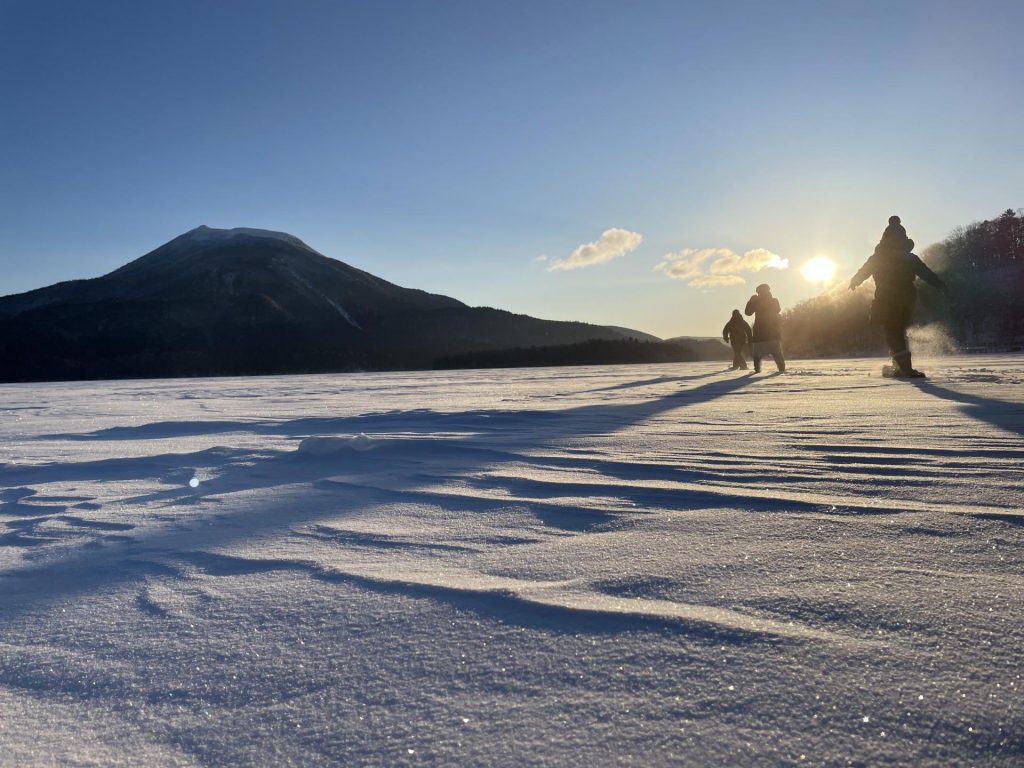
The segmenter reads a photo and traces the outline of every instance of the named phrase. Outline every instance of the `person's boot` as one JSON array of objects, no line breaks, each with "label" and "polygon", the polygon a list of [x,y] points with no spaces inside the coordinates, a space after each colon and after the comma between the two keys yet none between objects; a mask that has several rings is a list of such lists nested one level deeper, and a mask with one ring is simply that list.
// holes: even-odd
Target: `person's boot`
[{"label": "person's boot", "polygon": [[893,362],[895,370],[893,376],[900,378],[920,378],[925,376],[925,374],[913,368],[911,354],[909,350],[893,355]]}]

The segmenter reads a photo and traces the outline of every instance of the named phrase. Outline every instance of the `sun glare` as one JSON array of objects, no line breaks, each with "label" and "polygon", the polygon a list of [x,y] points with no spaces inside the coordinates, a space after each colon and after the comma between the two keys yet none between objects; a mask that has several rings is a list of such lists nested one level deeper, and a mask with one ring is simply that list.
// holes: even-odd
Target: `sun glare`
[{"label": "sun glare", "polygon": [[805,263],[801,270],[804,278],[810,282],[826,285],[832,280],[835,274],[837,267],[836,262],[826,257],[818,256]]}]

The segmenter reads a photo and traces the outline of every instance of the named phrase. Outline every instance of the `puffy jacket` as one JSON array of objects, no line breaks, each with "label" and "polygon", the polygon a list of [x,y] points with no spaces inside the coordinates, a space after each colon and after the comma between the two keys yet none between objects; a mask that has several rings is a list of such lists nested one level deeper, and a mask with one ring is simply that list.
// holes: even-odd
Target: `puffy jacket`
[{"label": "puffy jacket", "polygon": [[728,343],[735,347],[740,347],[752,340],[752,333],[750,325],[745,321],[738,311],[735,310],[730,320],[723,329],[723,339]]},{"label": "puffy jacket", "polygon": [[902,250],[897,246],[880,243],[872,254],[851,280],[851,287],[856,288],[869,277],[873,277],[875,282],[875,302],[897,305],[913,305],[916,299],[915,279],[919,277],[940,290],[945,287],[943,281],[912,252]]},{"label": "puffy jacket", "polygon": [[781,340],[781,308],[778,299],[768,294],[763,295],[754,294],[747,302],[744,312],[748,316],[755,315],[752,336],[752,342]]}]

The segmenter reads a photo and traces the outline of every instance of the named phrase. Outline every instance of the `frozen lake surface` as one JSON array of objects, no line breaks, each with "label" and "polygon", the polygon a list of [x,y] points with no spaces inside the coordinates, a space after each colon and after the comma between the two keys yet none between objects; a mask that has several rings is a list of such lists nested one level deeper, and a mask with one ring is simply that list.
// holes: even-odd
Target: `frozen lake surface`
[{"label": "frozen lake surface", "polygon": [[0,385],[0,765],[454,765],[467,766],[846,765],[1020,765],[1024,759],[1024,357],[923,359],[928,381],[882,380],[879,360],[796,361],[787,375],[743,375],[711,364],[17,385]]}]

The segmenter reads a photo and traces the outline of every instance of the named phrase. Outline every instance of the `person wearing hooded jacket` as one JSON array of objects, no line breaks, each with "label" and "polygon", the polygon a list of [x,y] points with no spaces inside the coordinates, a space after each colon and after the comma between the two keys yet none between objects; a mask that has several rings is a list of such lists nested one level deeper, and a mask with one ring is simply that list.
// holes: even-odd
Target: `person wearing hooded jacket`
[{"label": "person wearing hooded jacket", "polygon": [[723,340],[731,345],[734,355],[732,370],[742,369],[747,370],[748,366],[744,357],[744,349],[752,340],[752,331],[750,326],[743,318],[738,309],[734,309],[730,319],[723,329]]},{"label": "person wearing hooded jacket", "polygon": [[912,358],[907,339],[906,330],[912,318],[917,293],[914,280],[919,277],[940,290],[945,290],[945,283],[913,253],[914,241],[908,238],[898,216],[891,216],[887,227],[873,253],[851,279],[849,287],[853,291],[870,276],[875,281],[875,294],[870,311],[870,321],[882,327],[892,357],[893,375],[902,378],[917,378],[925,375],[912,367]]},{"label": "person wearing hooded jacket", "polygon": [[785,372],[786,366],[781,345],[781,309],[778,299],[772,296],[770,288],[766,283],[756,287],[756,292],[748,301],[744,311],[747,316],[754,315],[755,319],[752,332],[752,352],[755,374],[760,372],[762,359],[767,353],[772,356],[780,372]]}]

